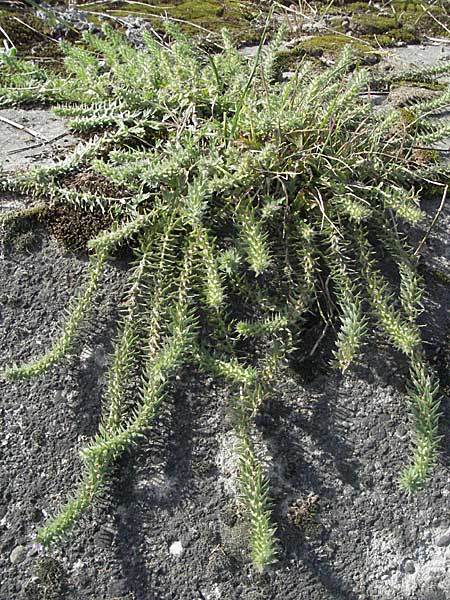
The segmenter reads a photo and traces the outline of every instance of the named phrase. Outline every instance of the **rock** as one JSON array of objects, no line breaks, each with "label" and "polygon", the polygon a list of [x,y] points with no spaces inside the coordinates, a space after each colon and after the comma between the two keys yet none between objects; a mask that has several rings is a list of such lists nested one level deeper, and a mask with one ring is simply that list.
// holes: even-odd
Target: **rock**
[{"label": "rock", "polygon": [[386,432],[383,428],[378,426],[373,431],[373,436],[377,442],[384,440],[386,437]]},{"label": "rock", "polygon": [[403,85],[397,87],[390,92],[388,96],[388,101],[394,106],[399,107],[403,107],[414,102],[414,101],[429,100],[433,99],[439,95],[439,92],[425,88],[410,85],[410,86]]},{"label": "rock", "polygon": [[307,22],[303,23],[301,28],[302,32],[310,34],[317,34],[326,31],[327,25],[323,20],[317,20],[319,21],[315,21]]},{"label": "rock", "polygon": [[445,533],[441,535],[436,539],[435,544],[436,546],[441,547],[445,547],[449,545],[450,543],[450,530]]},{"label": "rock", "polygon": [[403,564],[403,571],[408,574],[412,574],[415,573],[415,565],[413,561],[409,559],[406,559]]},{"label": "rock", "polygon": [[55,141],[45,146],[50,152],[45,153],[44,146],[39,144],[29,149],[25,152],[12,153],[27,144],[27,139],[24,135],[24,131],[19,129],[14,130],[6,123],[2,122],[0,126],[0,135],[2,142],[0,149],[0,161],[3,170],[13,172],[20,169],[25,170],[37,165],[52,164],[55,155],[66,150],[77,142],[76,138],[69,134],[65,121],[47,109],[33,109],[29,110],[12,108],[6,109],[1,108],[0,115],[19,124],[31,123],[35,131],[45,133],[49,140]]},{"label": "rock", "polygon": [[181,557],[184,551],[184,549],[181,542],[179,541],[174,541],[169,548],[169,552],[172,556],[177,557]]},{"label": "rock", "polygon": [[10,558],[10,562],[13,564],[19,564],[23,562],[27,556],[27,551],[26,547],[22,545],[17,545],[12,551],[9,558]]}]

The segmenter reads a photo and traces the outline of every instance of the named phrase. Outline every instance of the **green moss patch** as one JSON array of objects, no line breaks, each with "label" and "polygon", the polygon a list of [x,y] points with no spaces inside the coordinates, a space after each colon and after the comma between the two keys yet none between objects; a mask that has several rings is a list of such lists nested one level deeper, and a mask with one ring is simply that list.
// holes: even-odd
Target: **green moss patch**
[{"label": "green moss patch", "polygon": [[340,53],[345,46],[350,45],[352,48],[356,57],[360,58],[364,63],[373,63],[378,61],[378,57],[372,46],[368,43],[354,39],[344,35],[334,34],[321,35],[313,36],[301,41],[297,47],[296,51],[298,55],[302,51],[309,56],[318,57],[325,55],[334,57]]},{"label": "green moss patch", "polygon": [[[41,59],[46,58],[49,65],[48,59],[57,63],[61,62],[62,54],[61,49],[59,44],[52,40],[50,28],[44,19],[39,18],[27,11],[3,10],[0,13],[0,26],[8,36],[14,46],[22,56],[29,55],[36,59]],[[5,35],[1,35],[0,39],[6,39],[7,43],[11,44]]]},{"label": "green moss patch", "polygon": [[37,244],[39,240],[38,232],[34,226],[39,219],[45,206],[41,204],[39,204],[23,209],[0,214],[0,227],[2,231],[3,240],[2,238],[3,247],[8,252],[12,250],[19,253],[31,251]]},{"label": "green moss patch", "polygon": [[[216,0],[202,0],[166,1],[153,0],[149,1],[144,0],[140,2],[121,2],[102,5],[102,12],[117,17],[124,17],[132,15],[147,19],[157,31],[163,31],[163,22],[166,17],[171,18],[177,22],[186,33],[195,35],[205,30],[218,34],[223,27],[230,30],[238,41],[253,41],[259,37],[260,28],[256,27],[256,37],[252,21],[260,12],[254,5],[233,0],[224,1]],[[98,12],[98,6],[93,4],[82,6],[85,11]]]},{"label": "green moss patch", "polygon": [[68,250],[75,252],[85,252],[87,248],[87,244],[89,240],[97,235],[102,231],[107,230],[111,227],[112,219],[99,211],[80,213],[75,207],[71,206],[55,205],[46,209],[40,216],[40,220],[50,231],[53,236]]},{"label": "green moss patch", "polygon": [[[418,43],[426,36],[449,37],[448,29],[450,25],[450,6],[443,3],[432,4],[418,0],[392,0],[382,7],[368,2],[348,2],[336,1],[331,4],[320,0],[314,4],[324,14],[341,16],[343,20],[349,18],[351,31],[357,36],[376,45],[385,47],[394,46],[399,42],[408,43]],[[341,26],[338,22],[337,29],[341,31]]]},{"label": "green moss patch", "polygon": [[280,70],[283,71],[295,70],[298,64],[300,59],[307,55],[306,51],[301,44],[298,44],[292,48],[286,50],[282,50],[278,52],[277,57],[277,65]]},{"label": "green moss patch", "polygon": [[396,18],[383,16],[377,16],[370,14],[358,16],[355,20],[356,29],[362,33],[367,34],[381,34],[393,29],[397,29],[402,26]]},{"label": "green moss patch", "polygon": [[49,34],[48,29],[43,21],[31,14],[22,11],[0,10],[0,25],[11,40],[16,48],[21,49],[28,49],[36,44],[40,44],[44,40],[49,39],[45,37]]}]

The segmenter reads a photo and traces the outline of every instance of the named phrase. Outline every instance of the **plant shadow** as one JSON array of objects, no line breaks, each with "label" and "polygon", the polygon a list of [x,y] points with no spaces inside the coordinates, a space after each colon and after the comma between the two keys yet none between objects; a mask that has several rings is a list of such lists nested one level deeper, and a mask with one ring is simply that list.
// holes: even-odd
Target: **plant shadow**
[{"label": "plant shadow", "polygon": [[189,484],[192,474],[192,463],[193,416],[190,400],[183,391],[175,389],[164,401],[164,408],[137,450],[123,457],[118,465],[117,476],[111,496],[119,512],[117,544],[115,548],[116,558],[120,564],[125,588],[137,598],[144,598],[152,591],[153,583],[146,557],[147,536],[151,534],[151,528],[155,518],[162,512],[166,517],[174,512],[189,492]]}]

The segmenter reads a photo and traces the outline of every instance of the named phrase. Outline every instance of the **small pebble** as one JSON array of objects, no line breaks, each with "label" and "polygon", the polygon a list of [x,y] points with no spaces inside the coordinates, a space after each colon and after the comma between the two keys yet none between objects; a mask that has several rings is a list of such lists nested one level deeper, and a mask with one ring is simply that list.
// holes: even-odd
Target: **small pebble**
[{"label": "small pebble", "polygon": [[409,559],[408,559],[404,562],[403,567],[403,571],[404,569],[405,573],[412,574],[415,572],[415,565],[413,561]]},{"label": "small pebble", "polygon": [[42,511],[38,508],[37,509],[36,507],[32,509],[31,514],[31,519],[34,523],[38,523],[42,520],[43,516],[43,515]]},{"label": "small pebble", "polygon": [[22,563],[25,559],[27,555],[27,551],[26,547],[22,545],[17,545],[13,550],[10,555],[10,562],[13,564],[18,564]]},{"label": "small pebble", "polygon": [[169,549],[169,552],[172,556],[179,557],[183,554],[184,549],[181,542],[180,541],[176,541],[171,544],[171,545]]},{"label": "small pebble", "polygon": [[450,531],[447,531],[447,532],[437,538],[435,542],[436,546],[441,547],[445,547],[449,545],[450,543]]}]

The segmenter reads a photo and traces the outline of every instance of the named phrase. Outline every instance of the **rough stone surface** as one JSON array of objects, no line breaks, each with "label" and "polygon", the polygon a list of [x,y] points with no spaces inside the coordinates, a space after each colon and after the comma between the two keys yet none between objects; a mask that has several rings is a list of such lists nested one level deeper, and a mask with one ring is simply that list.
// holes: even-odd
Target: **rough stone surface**
[{"label": "rough stone surface", "polygon": [[[47,109],[11,109],[0,109],[0,164],[2,169],[6,171],[15,171],[19,169],[26,169],[34,166],[51,163],[66,150],[75,144],[76,140],[69,132],[65,120],[57,116]],[[2,118],[7,119],[20,126],[30,129],[40,136],[32,135],[24,129],[20,129],[2,120]]]},{"label": "rough stone surface", "polygon": [[414,562],[411,560],[407,559],[404,563],[403,567],[405,572],[409,574],[413,574],[415,571],[416,570]]},{"label": "rough stone surface", "polygon": [[[426,67],[444,63],[450,61],[450,46],[444,41],[443,45],[439,43],[424,45],[408,45],[398,48],[389,49],[386,53],[386,61],[395,68],[404,70],[411,69],[421,69]],[[441,79],[443,81],[449,81],[450,79],[448,76]]]}]

